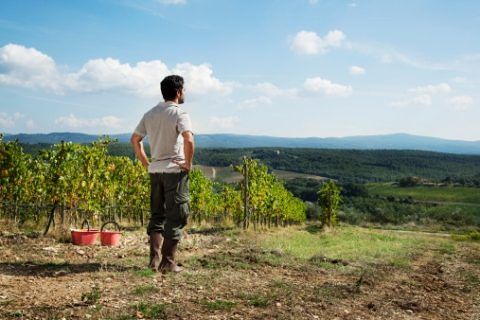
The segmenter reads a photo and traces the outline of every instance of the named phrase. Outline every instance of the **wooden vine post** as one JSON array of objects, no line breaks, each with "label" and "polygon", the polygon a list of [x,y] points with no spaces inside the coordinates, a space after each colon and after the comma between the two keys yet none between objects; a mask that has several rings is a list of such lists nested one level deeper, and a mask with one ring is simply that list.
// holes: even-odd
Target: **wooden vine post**
[{"label": "wooden vine post", "polygon": [[246,157],[244,157],[243,160],[243,167],[244,187],[244,215],[243,228],[245,231],[248,227],[248,214],[249,210],[248,205],[249,202],[248,195],[249,194],[248,189],[249,182],[248,180],[249,176],[248,171],[248,162]]}]

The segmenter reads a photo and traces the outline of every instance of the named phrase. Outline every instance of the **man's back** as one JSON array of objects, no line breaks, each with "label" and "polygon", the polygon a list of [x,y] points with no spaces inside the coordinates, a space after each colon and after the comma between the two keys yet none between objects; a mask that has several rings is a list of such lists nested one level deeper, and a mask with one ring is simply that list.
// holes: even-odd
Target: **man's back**
[{"label": "man's back", "polygon": [[160,103],[145,114],[134,132],[143,137],[148,136],[151,152],[152,161],[148,171],[152,173],[157,172],[179,172],[180,168],[172,160],[180,161],[184,161],[183,139],[180,134],[186,131],[192,131],[190,118],[189,115],[176,104],[173,102],[169,101]]}]

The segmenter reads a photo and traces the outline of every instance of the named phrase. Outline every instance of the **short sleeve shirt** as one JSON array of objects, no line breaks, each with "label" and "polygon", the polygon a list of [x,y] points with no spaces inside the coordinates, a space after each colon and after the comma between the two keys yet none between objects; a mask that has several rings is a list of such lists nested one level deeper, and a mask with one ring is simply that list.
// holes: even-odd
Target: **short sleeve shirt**
[{"label": "short sleeve shirt", "polygon": [[148,169],[149,173],[168,172],[180,172],[181,170],[179,166],[173,162],[173,160],[184,161],[185,159],[183,148],[183,140],[182,133],[188,131],[193,132],[190,118],[187,112],[182,109],[175,103],[169,101],[167,102],[162,102],[144,114],[134,132],[143,137],[147,136],[149,140],[152,160]]}]

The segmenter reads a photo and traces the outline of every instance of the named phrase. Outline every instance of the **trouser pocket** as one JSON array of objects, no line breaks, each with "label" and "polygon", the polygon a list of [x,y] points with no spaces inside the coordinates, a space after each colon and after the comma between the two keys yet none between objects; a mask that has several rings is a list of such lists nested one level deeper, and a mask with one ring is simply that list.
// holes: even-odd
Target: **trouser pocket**
[{"label": "trouser pocket", "polygon": [[189,176],[187,172],[182,172],[178,173],[178,182],[176,187],[175,198],[175,202],[179,204],[186,203],[188,203],[189,199]]}]

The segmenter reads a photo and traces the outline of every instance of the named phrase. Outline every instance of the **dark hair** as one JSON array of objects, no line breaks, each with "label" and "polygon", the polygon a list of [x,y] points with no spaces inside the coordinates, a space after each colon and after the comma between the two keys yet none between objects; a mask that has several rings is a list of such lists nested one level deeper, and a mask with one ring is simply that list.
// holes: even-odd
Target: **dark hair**
[{"label": "dark hair", "polygon": [[172,100],[176,98],[178,90],[183,90],[184,80],[181,76],[175,75],[171,75],[166,77],[161,81],[161,91],[164,99],[167,100]]}]

